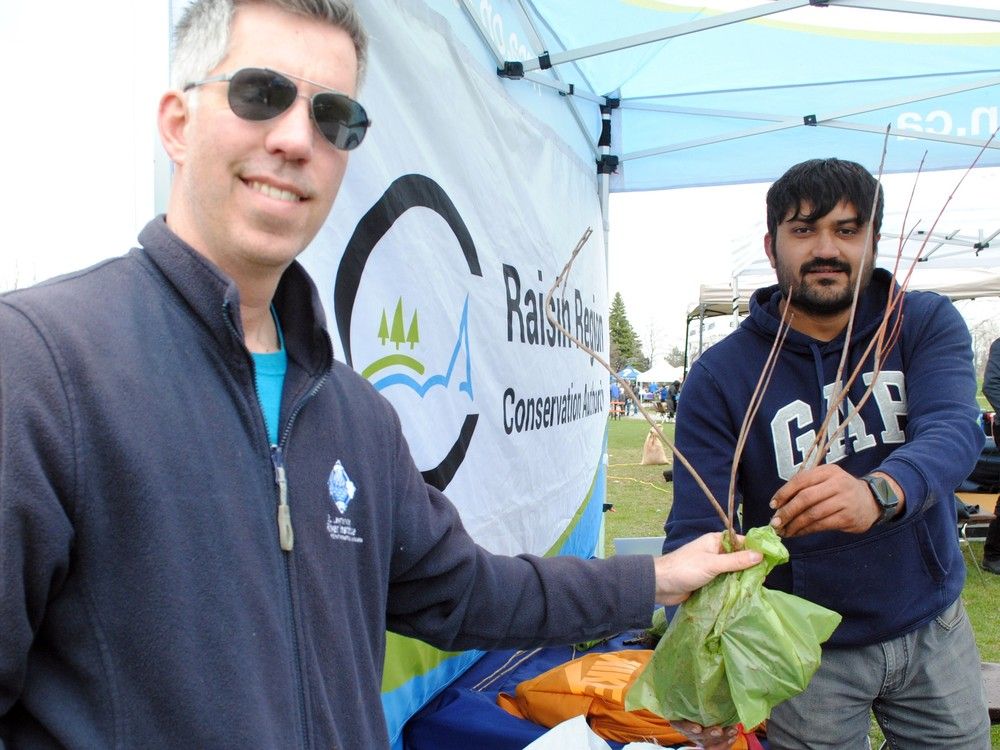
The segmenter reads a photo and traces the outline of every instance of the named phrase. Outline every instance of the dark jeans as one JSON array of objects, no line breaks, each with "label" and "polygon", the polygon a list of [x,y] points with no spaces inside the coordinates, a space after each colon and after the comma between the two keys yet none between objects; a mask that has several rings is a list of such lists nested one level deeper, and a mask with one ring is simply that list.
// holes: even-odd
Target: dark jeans
[{"label": "dark jeans", "polygon": [[773,750],[867,750],[871,710],[892,748],[920,748],[986,750],[991,744],[988,712],[979,675],[980,659],[969,620],[960,599],[927,625],[891,640],[867,646],[823,649],[821,664],[804,692],[774,707],[767,726],[768,746]]}]

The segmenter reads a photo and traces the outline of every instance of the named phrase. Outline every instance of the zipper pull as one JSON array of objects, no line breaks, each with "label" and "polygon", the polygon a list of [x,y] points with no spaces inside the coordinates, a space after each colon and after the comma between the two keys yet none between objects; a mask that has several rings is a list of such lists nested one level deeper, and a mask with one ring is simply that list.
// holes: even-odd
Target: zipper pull
[{"label": "zipper pull", "polygon": [[280,546],[283,551],[289,552],[293,549],[294,535],[290,513],[290,507],[287,501],[287,481],[282,452],[280,446],[271,446],[271,456],[275,474],[275,482],[278,488],[279,501],[277,518]]}]

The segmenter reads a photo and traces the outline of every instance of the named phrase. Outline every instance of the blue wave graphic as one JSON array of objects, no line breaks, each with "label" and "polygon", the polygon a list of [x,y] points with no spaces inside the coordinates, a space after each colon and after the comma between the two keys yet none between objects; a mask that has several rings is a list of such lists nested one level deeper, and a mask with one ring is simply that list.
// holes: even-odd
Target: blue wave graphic
[{"label": "blue wave graphic", "polygon": [[470,400],[474,400],[471,372],[471,356],[469,344],[468,327],[469,299],[468,294],[464,302],[463,309],[454,347],[448,366],[445,373],[430,376],[421,383],[408,373],[392,374],[373,382],[374,387],[380,391],[392,386],[399,385],[409,388],[423,398],[432,387],[442,387],[447,389],[455,373],[460,353],[464,350],[464,378],[458,385],[459,390],[467,394]]}]

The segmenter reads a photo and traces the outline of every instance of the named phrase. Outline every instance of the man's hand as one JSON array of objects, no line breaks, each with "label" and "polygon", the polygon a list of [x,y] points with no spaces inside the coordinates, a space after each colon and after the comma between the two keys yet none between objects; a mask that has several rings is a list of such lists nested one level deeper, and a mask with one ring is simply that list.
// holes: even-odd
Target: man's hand
[{"label": "man's hand", "polygon": [[[847,473],[837,465],[824,464],[799,473],[776,492],[770,505],[776,511],[770,524],[784,537],[801,536],[821,531],[838,530],[853,533],[863,533],[869,530],[881,516],[880,508],[866,482]],[[893,479],[885,476],[900,497],[902,506],[902,492]]]},{"label": "man's hand", "polygon": [[684,734],[687,738],[706,750],[730,750],[738,737],[738,730],[736,726],[726,727],[706,727],[690,721],[679,720],[670,722],[671,726]]},{"label": "man's hand", "polygon": [[748,568],[762,560],[762,555],[756,551],[746,550],[730,553],[723,553],[721,544],[722,532],[717,532],[704,535],[667,554],[655,559],[656,587],[656,603],[670,605],[679,604],[688,598],[692,592],[703,586],[721,573],[732,572]]}]

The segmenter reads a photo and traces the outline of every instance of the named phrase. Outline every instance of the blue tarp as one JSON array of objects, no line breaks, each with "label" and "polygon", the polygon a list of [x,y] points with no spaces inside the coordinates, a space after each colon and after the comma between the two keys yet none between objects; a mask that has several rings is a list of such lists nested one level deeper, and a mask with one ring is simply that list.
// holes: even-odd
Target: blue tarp
[{"label": "blue tarp", "polygon": [[[491,652],[432,701],[406,726],[404,747],[408,750],[521,750],[546,732],[548,728],[524,719],[516,718],[497,705],[498,693],[514,695],[518,684],[582,655],[571,646],[522,651],[510,650]],[[641,635],[641,631],[629,631],[594,649],[598,652],[627,649],[623,642]],[[608,742],[612,748],[621,749],[622,743]]]}]

